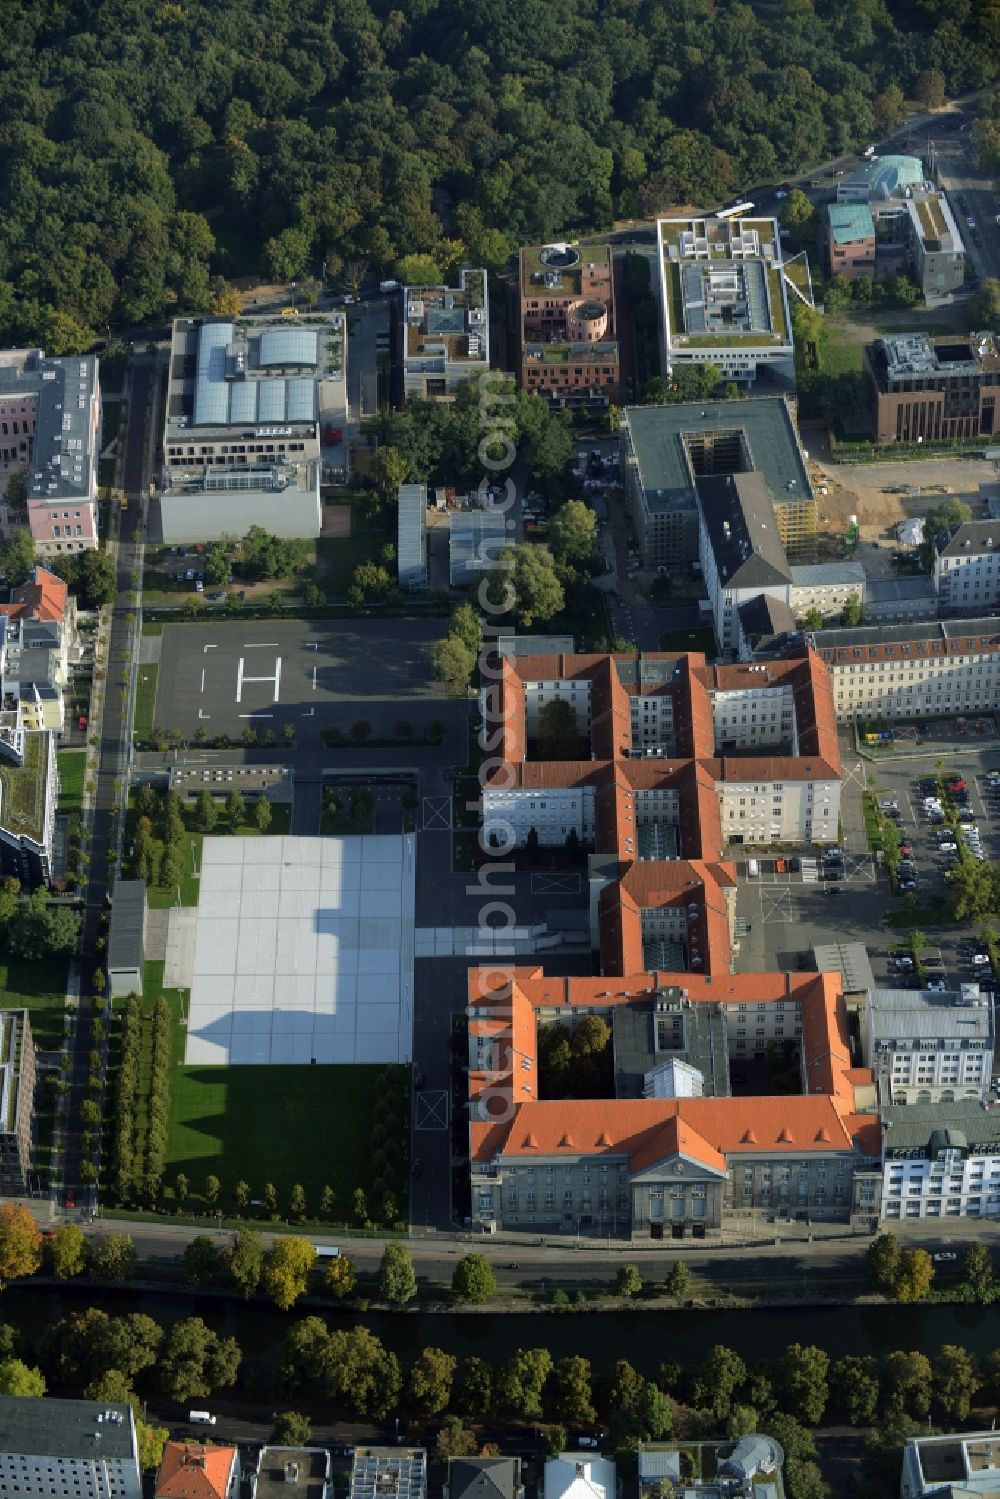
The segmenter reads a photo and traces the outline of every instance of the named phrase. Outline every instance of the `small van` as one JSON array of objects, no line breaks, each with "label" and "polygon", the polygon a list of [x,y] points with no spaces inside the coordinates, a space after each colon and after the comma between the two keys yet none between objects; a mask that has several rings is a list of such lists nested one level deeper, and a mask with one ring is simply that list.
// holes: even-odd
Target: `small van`
[{"label": "small van", "polygon": [[748,863],[748,878],[755,879],[759,877],[759,861],[752,859]]},{"label": "small van", "polygon": [[189,1412],[189,1422],[193,1424],[208,1424],[214,1426],[218,1418],[207,1411],[193,1410]]}]

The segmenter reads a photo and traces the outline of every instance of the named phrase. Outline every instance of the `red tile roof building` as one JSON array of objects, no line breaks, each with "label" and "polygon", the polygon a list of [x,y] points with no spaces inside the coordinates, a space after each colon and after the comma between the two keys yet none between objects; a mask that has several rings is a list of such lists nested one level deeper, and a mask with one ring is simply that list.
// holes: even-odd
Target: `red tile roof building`
[{"label": "red tile roof building", "polygon": [[[600,856],[590,867],[602,977],[555,978],[532,966],[477,968],[469,974],[470,1146],[474,1216],[507,1229],[628,1232],[635,1238],[714,1234],[749,1215],[871,1220],[877,1213],[879,1136],[870,1070],[853,1067],[841,979],[834,974],[732,973],[737,869],[726,856],[758,819],[732,817],[742,795],[770,800],[789,787],[809,791],[810,826],[797,810],[800,840],[836,836],[841,766],[827,669],[814,655],[765,666],[712,667],[691,655],[523,657],[494,663],[482,704],[488,744],[500,747],[482,766],[484,836],[495,848],[522,843],[533,825],[543,843],[564,843],[570,826]],[[624,1008],[648,1021],[656,1038],[654,1064],[672,1056],[684,1059],[702,1007],[723,1040],[726,1092],[720,1096],[547,1100],[539,1096],[537,1025],[600,1013],[610,1022]],[[760,1061],[772,1046],[776,1055],[799,1056],[799,1093],[730,1097],[728,1067]],[[556,699],[572,707],[581,758],[563,761],[530,758],[544,738],[542,709]],[[816,805],[826,793],[834,810],[831,830]],[[769,814],[763,842],[776,840]]]},{"label": "red tile roof building", "polygon": [[165,1445],[155,1487],[155,1499],[233,1499],[239,1489],[239,1465],[237,1448],[230,1446],[170,1441]]}]

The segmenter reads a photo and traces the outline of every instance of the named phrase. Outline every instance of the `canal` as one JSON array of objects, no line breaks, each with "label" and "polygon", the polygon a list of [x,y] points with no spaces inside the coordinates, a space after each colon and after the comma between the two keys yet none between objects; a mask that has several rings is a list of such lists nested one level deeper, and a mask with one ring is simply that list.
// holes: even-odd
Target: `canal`
[{"label": "canal", "polygon": [[[364,1324],[405,1362],[430,1345],[462,1357],[477,1355],[495,1366],[504,1363],[518,1347],[546,1346],[556,1358],[575,1353],[590,1359],[597,1374],[607,1371],[617,1359],[627,1359],[649,1377],[665,1359],[695,1365],[716,1342],[730,1347],[751,1363],[776,1356],[792,1341],[819,1345],[833,1358],[849,1353],[882,1355],[896,1349],[918,1350],[932,1357],[944,1343],[956,1343],[983,1357],[1000,1345],[1000,1318],[994,1310],[971,1306],[927,1306],[811,1307],[778,1309],[519,1313],[324,1312],[323,1318],[332,1328]],[[263,1376],[277,1364],[287,1330],[298,1317],[313,1314],[309,1309],[285,1314],[265,1304],[185,1294],[97,1290],[82,1282],[57,1289],[27,1283],[7,1288],[0,1304],[0,1316],[23,1334],[26,1350],[36,1346],[47,1329],[67,1314],[95,1304],[112,1315],[143,1311],[167,1328],[181,1318],[197,1315],[222,1334],[235,1337],[248,1363]]]}]

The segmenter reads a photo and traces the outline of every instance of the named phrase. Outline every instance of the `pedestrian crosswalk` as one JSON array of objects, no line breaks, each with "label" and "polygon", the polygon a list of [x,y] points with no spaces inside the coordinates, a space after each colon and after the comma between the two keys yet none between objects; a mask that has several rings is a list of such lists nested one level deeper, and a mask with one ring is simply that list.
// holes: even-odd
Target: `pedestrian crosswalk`
[{"label": "pedestrian crosswalk", "polygon": [[818,862],[815,858],[803,857],[801,860],[801,871],[803,883],[817,883],[819,878]]}]

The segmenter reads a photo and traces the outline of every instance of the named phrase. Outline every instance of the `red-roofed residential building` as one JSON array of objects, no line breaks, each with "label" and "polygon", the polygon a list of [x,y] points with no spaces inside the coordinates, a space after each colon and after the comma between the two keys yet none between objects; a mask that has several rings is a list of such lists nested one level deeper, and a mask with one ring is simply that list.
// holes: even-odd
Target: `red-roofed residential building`
[{"label": "red-roofed residential building", "polygon": [[232,1446],[171,1441],[165,1445],[154,1493],[157,1499],[237,1499],[240,1482],[238,1450]]}]

